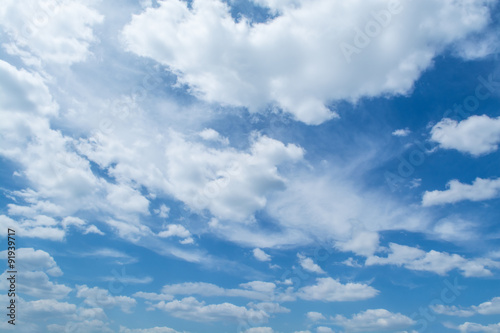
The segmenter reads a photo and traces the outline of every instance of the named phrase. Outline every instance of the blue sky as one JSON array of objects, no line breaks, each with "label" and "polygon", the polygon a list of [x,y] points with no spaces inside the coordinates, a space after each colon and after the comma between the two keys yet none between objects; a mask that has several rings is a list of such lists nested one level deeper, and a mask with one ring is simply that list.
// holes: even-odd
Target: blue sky
[{"label": "blue sky", "polygon": [[[438,1],[220,0],[107,1],[31,0],[20,2],[7,0],[0,10],[0,183],[0,233],[6,238],[8,228],[16,230],[17,284],[17,314],[15,328],[4,318],[0,324],[1,331],[30,332],[210,333],[449,332],[500,332],[500,204],[500,126],[499,5],[497,0]],[[8,290],[6,269],[0,278],[2,290]],[[0,297],[5,306],[10,300],[4,291]],[[0,254],[7,263],[7,244]]]}]

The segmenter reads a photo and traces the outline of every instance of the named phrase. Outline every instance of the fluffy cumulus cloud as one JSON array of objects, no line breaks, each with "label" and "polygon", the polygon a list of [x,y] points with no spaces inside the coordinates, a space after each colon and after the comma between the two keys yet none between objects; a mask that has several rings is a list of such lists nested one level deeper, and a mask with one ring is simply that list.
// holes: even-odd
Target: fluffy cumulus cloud
[{"label": "fluffy cumulus cloud", "polygon": [[442,149],[454,149],[464,153],[468,153],[475,157],[487,154],[496,151],[500,142],[500,118],[491,118],[486,115],[479,116],[475,115],[459,122],[448,118],[442,120],[431,129],[431,140],[437,142]]},{"label": "fluffy cumulus cloud", "polygon": [[[69,286],[52,281],[52,280],[64,274],[51,255],[43,250],[36,250],[32,248],[19,248],[16,253],[18,260],[16,264],[19,271],[16,285],[19,292],[24,295],[28,295],[33,297],[53,299],[61,299],[66,297],[72,290]],[[9,280],[8,282],[9,274],[6,270],[1,276],[0,286],[8,291]],[[7,258],[7,251],[1,251],[0,257]]]},{"label": "fluffy cumulus cloud", "polygon": [[5,2],[0,10],[0,25],[9,36],[11,40],[1,45],[11,54],[19,56],[29,65],[39,64],[40,60],[47,63],[70,64],[83,61],[90,55],[90,45],[97,40],[92,29],[95,25],[102,22],[104,17],[91,7],[92,1],[56,0],[41,1],[31,0],[21,3],[9,0]]},{"label": "fluffy cumulus cloud", "polygon": [[423,196],[422,201],[422,205],[427,206],[440,205],[454,203],[467,200],[472,201],[482,201],[495,198],[500,195],[500,178],[494,179],[488,179],[476,178],[472,184],[464,184],[457,180],[452,180],[446,185],[447,189],[443,191],[436,190],[432,191],[426,191]]},{"label": "fluffy cumulus cloud", "polygon": [[[61,270],[57,264],[52,256],[48,253],[42,250],[36,250],[32,248],[17,248],[16,254],[19,260],[18,267],[25,271],[45,271],[51,276],[59,276],[63,274]],[[0,257],[7,260],[7,251],[0,252]]]},{"label": "fluffy cumulus cloud", "polygon": [[303,300],[330,302],[353,301],[368,299],[376,296],[380,292],[369,285],[358,283],[351,283],[343,284],[336,280],[329,277],[327,278],[318,278],[315,285],[307,286],[300,288],[296,295]]},{"label": "fluffy cumulus cloud", "polygon": [[450,271],[456,269],[460,270],[465,277],[477,276],[488,276],[492,275],[491,268],[500,268],[500,263],[489,259],[467,259],[457,254],[451,254],[444,252],[440,252],[433,250],[426,252],[417,248],[391,243],[389,246],[389,253],[387,257],[371,256],[366,259],[365,265],[392,265],[403,266],[408,269],[413,270],[432,272],[441,275],[445,275]]},{"label": "fluffy cumulus cloud", "polygon": [[285,179],[279,175],[277,167],[281,163],[293,162],[302,159],[304,152],[300,147],[292,144],[286,145],[276,140],[263,136],[256,136],[248,152],[240,152],[233,149],[211,149],[197,143],[188,142],[175,134],[167,148],[168,168],[166,172],[172,185],[171,190],[176,197],[196,209],[208,209],[216,216],[223,219],[242,220],[249,218],[254,212],[266,206],[266,196],[275,190],[281,190],[285,188]]},{"label": "fluffy cumulus cloud", "polygon": [[180,82],[188,85],[194,94],[205,100],[248,107],[254,111],[273,102],[302,122],[316,125],[337,115],[324,104],[332,100],[347,99],[354,100],[363,96],[376,96],[382,94],[403,94],[408,92],[422,71],[431,65],[433,57],[447,46],[483,29],[489,21],[489,6],[493,1],[442,2],[424,1],[372,1],[368,4],[362,1],[341,2],[324,0],[308,1],[254,1],[280,14],[264,23],[250,22],[244,18],[236,22],[231,16],[229,6],[220,0],[194,1],[191,6],[180,0],[159,1],[159,6],[133,16],[132,21],[123,30],[123,39],[127,49],[141,56],[150,57],[172,69],[178,76]]},{"label": "fluffy cumulus cloud", "polygon": [[400,330],[415,324],[416,322],[410,318],[399,313],[393,313],[384,309],[370,309],[353,315],[350,319],[340,315],[334,316],[334,322],[338,325],[343,327],[350,332],[373,332],[371,331],[382,332]]}]

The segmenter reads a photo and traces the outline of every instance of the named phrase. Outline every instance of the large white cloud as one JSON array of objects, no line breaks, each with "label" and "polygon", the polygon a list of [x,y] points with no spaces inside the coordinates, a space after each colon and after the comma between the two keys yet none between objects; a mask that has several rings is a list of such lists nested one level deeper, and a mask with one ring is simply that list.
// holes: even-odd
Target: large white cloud
[{"label": "large white cloud", "polygon": [[[111,136],[106,136],[98,143],[89,139],[81,142],[80,149],[88,158],[104,168],[109,168],[110,174],[119,179],[127,182],[132,180],[140,183],[152,191],[172,196],[185,203],[194,210],[200,212],[206,209],[219,218],[237,221],[245,221],[251,218],[255,211],[262,209],[266,206],[268,195],[274,191],[285,189],[286,180],[279,174],[278,165],[300,161],[304,154],[303,149],[293,144],[286,145],[281,142],[262,135],[254,134],[250,138],[251,144],[248,150],[242,151],[229,147],[212,147],[194,138],[190,138],[173,131],[167,131],[156,138],[152,138],[149,131],[144,126],[138,135],[132,137],[127,133],[116,132]],[[158,155],[157,151],[164,152]],[[110,165],[116,163],[115,167]]]},{"label": "large white cloud", "polygon": [[123,38],[127,49],[139,55],[152,58],[165,65],[177,74],[180,82],[188,84],[194,94],[206,100],[229,104],[246,106],[255,111],[269,103],[275,103],[300,121],[316,125],[335,116],[324,104],[331,100],[345,99],[354,100],[363,96],[375,96],[383,94],[403,94],[408,92],[422,71],[431,65],[433,57],[447,46],[483,29],[489,21],[489,6],[494,0],[470,0],[461,2],[409,1],[341,1],[316,0],[312,1],[254,1],[281,14],[263,23],[250,22],[244,18],[236,22],[231,16],[228,6],[219,0],[193,1],[192,5],[180,0],[160,1],[158,8],[149,8],[142,13],[133,16],[132,20],[123,30]]},{"label": "large white cloud", "polygon": [[443,191],[436,190],[432,191],[426,191],[423,196],[422,201],[423,206],[441,205],[445,204],[454,203],[466,200],[475,201],[481,201],[495,198],[500,195],[500,178],[494,179],[488,179],[476,178],[471,185],[467,184],[464,184],[457,180],[451,180],[446,184],[447,189]]},{"label": "large white cloud", "polygon": [[486,115],[478,116],[474,115],[460,122],[447,118],[442,120],[431,129],[431,140],[437,142],[442,149],[454,149],[464,153],[468,153],[475,157],[487,154],[496,151],[500,142],[500,117],[496,118],[491,118]]},{"label": "large white cloud", "polygon": [[89,49],[91,43],[95,42],[96,38],[92,29],[94,25],[103,21],[103,16],[90,6],[93,1],[51,0],[45,1],[29,0],[22,3],[14,0],[6,0],[0,9],[0,25],[12,40],[1,45],[10,53],[19,56],[28,64],[33,65],[39,64],[40,60],[47,63],[70,64],[85,60],[91,53]]}]

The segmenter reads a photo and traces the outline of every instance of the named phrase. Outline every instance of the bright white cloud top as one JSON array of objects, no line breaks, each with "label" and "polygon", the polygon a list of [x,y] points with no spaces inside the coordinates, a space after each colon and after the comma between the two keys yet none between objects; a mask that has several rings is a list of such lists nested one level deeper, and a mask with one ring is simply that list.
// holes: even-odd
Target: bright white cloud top
[{"label": "bright white cloud top", "polygon": [[324,104],[341,99],[356,100],[364,96],[375,96],[383,94],[405,94],[411,89],[423,70],[430,66],[435,55],[448,46],[484,28],[488,22],[484,1],[450,2],[420,1],[352,1],[348,3],[322,0],[308,1],[257,2],[279,12],[279,17],[260,23],[251,23],[244,19],[237,22],[231,17],[229,6],[219,0],[193,1],[191,8],[182,0],[161,1],[158,6],[133,17],[132,22],[123,29],[123,36],[127,49],[139,55],[149,57],[171,68],[178,74],[180,82],[188,84],[195,95],[208,101],[248,107],[255,111],[270,103],[275,103],[299,120],[309,124],[319,124],[337,115]]}]

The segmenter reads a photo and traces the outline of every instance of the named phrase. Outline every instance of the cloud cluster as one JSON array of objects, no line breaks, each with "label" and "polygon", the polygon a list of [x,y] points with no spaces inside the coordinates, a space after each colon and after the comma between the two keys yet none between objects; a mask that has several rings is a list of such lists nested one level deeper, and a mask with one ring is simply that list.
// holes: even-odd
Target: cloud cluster
[{"label": "cloud cluster", "polygon": [[[149,57],[168,67],[177,74],[180,83],[187,84],[195,95],[208,101],[246,107],[257,110],[273,102],[299,120],[309,124],[318,124],[336,116],[336,112],[324,105],[330,101],[342,99],[355,100],[364,96],[404,94],[409,91],[422,72],[432,64],[432,59],[446,47],[484,29],[489,21],[490,1],[443,2],[423,1],[397,1],[390,3],[380,0],[370,2],[352,1],[348,3],[324,0],[306,1],[255,1],[256,4],[269,8],[278,15],[263,23],[251,22],[244,17],[236,22],[231,15],[229,5],[219,0],[195,0],[191,5],[179,0],[160,1],[158,6],[133,16],[131,21],[123,30],[123,39],[127,49],[141,56]],[[348,44],[350,52],[344,52]]]},{"label": "cloud cluster", "polygon": [[447,118],[442,120],[431,129],[431,140],[438,143],[441,148],[446,149],[454,149],[463,153],[467,153],[475,157],[488,154],[497,150],[500,142],[500,117],[496,118],[491,118],[486,115],[478,116],[474,115],[460,122]]},{"label": "cloud cluster", "polygon": [[10,54],[18,56],[28,65],[37,65],[41,63],[68,64],[84,61],[91,53],[89,49],[91,44],[97,40],[93,32],[93,27],[103,21],[104,17],[90,6],[93,1],[55,0],[42,1],[30,0],[23,3],[13,0],[9,0],[4,2],[0,12],[0,25],[10,37],[10,42],[6,42],[2,45]]}]

